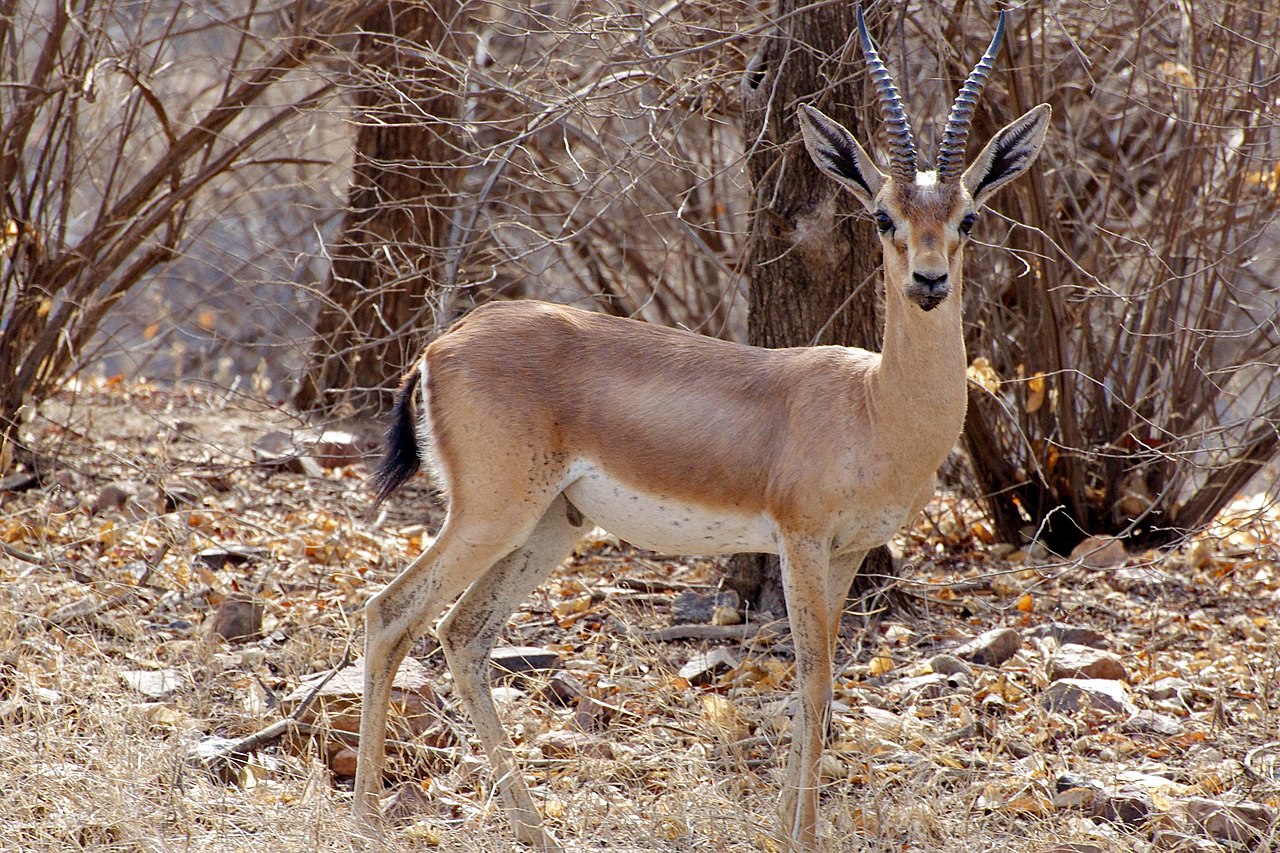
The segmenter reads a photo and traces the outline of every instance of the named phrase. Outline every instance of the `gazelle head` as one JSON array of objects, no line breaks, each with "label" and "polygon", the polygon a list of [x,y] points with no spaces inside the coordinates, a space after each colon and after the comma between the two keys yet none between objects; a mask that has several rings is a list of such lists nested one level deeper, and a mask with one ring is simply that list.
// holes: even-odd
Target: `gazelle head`
[{"label": "gazelle head", "polygon": [[799,117],[806,146],[817,167],[852,192],[875,218],[883,246],[886,289],[898,287],[906,298],[926,312],[942,304],[962,280],[963,248],[980,209],[997,190],[1028,170],[1043,145],[1051,108],[1042,103],[999,131],[967,169],[963,169],[965,146],[975,104],[979,98],[1004,35],[1005,13],[1001,12],[996,31],[986,52],[964,83],[952,107],[939,147],[936,171],[917,171],[916,152],[912,132],[893,80],[868,33],[860,5],[856,13],[859,36],[889,136],[889,173],[883,172],[848,130],[812,106],[803,105]]}]

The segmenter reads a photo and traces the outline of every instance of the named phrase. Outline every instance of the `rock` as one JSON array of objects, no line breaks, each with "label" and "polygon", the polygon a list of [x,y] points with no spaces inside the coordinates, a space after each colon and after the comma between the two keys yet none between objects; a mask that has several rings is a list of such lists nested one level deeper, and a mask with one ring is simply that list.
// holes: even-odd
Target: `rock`
[{"label": "rock", "polygon": [[506,685],[495,685],[491,687],[490,692],[491,697],[497,706],[511,706],[528,698],[528,693],[520,688],[508,684]]},{"label": "rock", "polygon": [[1091,628],[1080,626],[1074,626],[1058,622],[1051,622],[1044,625],[1037,626],[1032,632],[1032,636],[1036,638],[1052,638],[1062,645],[1071,644],[1085,646],[1097,649],[1105,649],[1109,647],[1110,643],[1107,637],[1100,632]]},{"label": "rock", "polygon": [[533,646],[499,646],[492,651],[490,658],[492,673],[496,677],[527,676],[534,673],[548,674],[562,667],[562,657],[559,652]]},{"label": "rock", "polygon": [[968,664],[951,654],[941,653],[934,656],[928,661],[933,672],[949,676],[960,674],[972,677],[974,673],[973,668]]},{"label": "rock", "polygon": [[579,731],[590,733],[595,732],[602,732],[607,729],[610,722],[617,713],[614,709],[597,701],[588,695],[584,695],[579,698],[571,724]]},{"label": "rock", "polygon": [[1072,551],[1068,558],[1086,568],[1100,570],[1116,567],[1124,563],[1127,559],[1128,555],[1121,540],[1110,536],[1091,536],[1080,542]]},{"label": "rock", "polygon": [[1096,780],[1070,773],[1063,773],[1055,781],[1055,794],[1053,800],[1055,807],[1061,809],[1078,809],[1097,819],[1132,827],[1142,824],[1155,809],[1151,795],[1146,790],[1133,786],[1127,786],[1117,789],[1106,786]]},{"label": "rock", "polygon": [[[454,739],[451,725],[444,719],[441,704],[430,684],[423,665],[413,658],[405,658],[398,670],[392,684],[388,733],[391,738],[414,741],[439,748],[451,745]],[[319,673],[309,677],[281,700],[280,712],[288,716],[323,682],[313,702],[299,717],[299,722],[354,733],[358,733],[363,690],[364,662],[362,658],[325,681],[329,673]],[[327,761],[348,744],[344,739],[317,737],[322,756]],[[286,745],[297,754],[304,754],[307,737],[286,737]]]},{"label": "rock", "polygon": [[1136,827],[1145,822],[1155,809],[1151,796],[1143,790],[1132,788],[1113,790],[1105,788],[1094,797],[1091,812],[1093,816],[1111,823],[1121,824],[1128,827]]},{"label": "rock", "polygon": [[536,739],[535,744],[541,750],[544,757],[553,759],[584,758],[611,759],[615,756],[609,742],[596,736],[577,731],[563,730],[544,733]]},{"label": "rock", "polygon": [[1072,772],[1064,772],[1055,778],[1055,792],[1062,793],[1074,789],[1084,789],[1096,792],[1104,787],[1100,782]]},{"label": "rock", "polygon": [[1042,694],[1041,701],[1048,710],[1063,713],[1072,713],[1086,708],[1106,713],[1124,713],[1131,716],[1138,711],[1128,696],[1127,690],[1123,682],[1101,679],[1076,679],[1068,678],[1053,682]]},{"label": "rock", "polygon": [[954,656],[985,666],[997,667],[1009,659],[1022,648],[1022,640],[1017,631],[1011,628],[991,629],[970,640],[953,650]]},{"label": "rock", "polygon": [[306,455],[306,451],[298,447],[290,435],[279,431],[273,431],[264,434],[254,441],[251,447],[256,463],[259,467],[318,477],[323,476],[323,469],[314,459]]},{"label": "rock", "polygon": [[364,454],[357,437],[350,433],[339,430],[325,430],[309,449],[309,456],[323,468],[332,469],[344,467],[360,461]]},{"label": "rock", "polygon": [[1271,829],[1276,817],[1272,809],[1262,804],[1250,802],[1227,803],[1206,798],[1192,797],[1184,802],[1188,818],[1203,833],[1217,840],[1248,846],[1254,845]]},{"label": "rock", "polygon": [[706,593],[690,590],[686,590],[677,594],[672,602],[672,621],[676,624],[712,624],[717,609],[723,608],[738,609],[739,599],[737,593],[731,590]]},{"label": "rock", "polygon": [[711,618],[711,624],[718,626],[738,625],[744,623],[745,619],[744,614],[737,607],[721,606],[717,606],[714,611]]},{"label": "rock", "polygon": [[899,699],[909,699],[915,701],[931,699],[935,699],[953,692],[956,685],[953,681],[954,676],[949,676],[942,673],[935,672],[919,676],[903,678],[888,685],[887,690]]},{"label": "rock", "polygon": [[264,608],[262,603],[242,597],[232,596],[223,600],[208,623],[209,636],[220,636],[229,641],[259,636],[262,631]]},{"label": "rock", "polygon": [[1128,681],[1128,673],[1119,658],[1108,652],[1086,646],[1071,644],[1063,644],[1050,661],[1050,680],[1057,680],[1068,678],[1101,679]]},{"label": "rock", "polygon": [[1176,677],[1168,676],[1138,688],[1144,695],[1156,702],[1164,702],[1170,700],[1176,700],[1183,705],[1189,708],[1191,703],[1192,695],[1195,689],[1188,681]]},{"label": "rock", "polygon": [[337,750],[330,752],[328,759],[328,765],[332,773],[337,777],[355,777],[357,767],[357,751],[349,746],[344,746]]},{"label": "rock", "polygon": [[17,472],[0,478],[0,492],[19,493],[33,488],[40,483],[40,476],[34,472]]},{"label": "rock", "polygon": [[195,507],[200,505],[203,497],[202,491],[193,484],[179,481],[171,481],[162,485],[160,489],[166,511],[171,512],[175,511],[182,507]]},{"label": "rock", "polygon": [[1185,730],[1183,723],[1176,718],[1153,711],[1147,710],[1142,710],[1130,717],[1121,727],[1122,732],[1131,733],[1153,734],[1168,737],[1182,734]]},{"label": "rock", "polygon": [[261,546],[228,545],[224,546],[207,548],[195,553],[194,560],[212,570],[220,570],[228,566],[238,566],[262,561],[270,556],[270,549]]},{"label": "rock", "polygon": [[561,671],[555,673],[540,692],[543,698],[551,703],[560,707],[566,707],[573,704],[586,694],[586,689],[578,679],[568,672]]},{"label": "rock", "polygon": [[1159,829],[1152,836],[1152,848],[1163,853],[1222,853],[1223,848],[1214,841],[1167,829]]},{"label": "rock", "polygon": [[91,509],[94,514],[123,508],[135,515],[144,517],[150,514],[157,514],[166,511],[162,494],[158,487],[141,481],[121,480],[106,485],[98,493],[93,502]]},{"label": "rock", "polygon": [[721,674],[734,670],[739,666],[739,662],[728,650],[721,648],[716,648],[696,654],[680,669],[679,676],[687,680],[694,686],[703,686],[711,683]]},{"label": "rock", "polygon": [[170,668],[159,670],[127,670],[120,673],[121,677],[127,685],[148,698],[157,700],[168,698],[185,682],[179,670]]}]

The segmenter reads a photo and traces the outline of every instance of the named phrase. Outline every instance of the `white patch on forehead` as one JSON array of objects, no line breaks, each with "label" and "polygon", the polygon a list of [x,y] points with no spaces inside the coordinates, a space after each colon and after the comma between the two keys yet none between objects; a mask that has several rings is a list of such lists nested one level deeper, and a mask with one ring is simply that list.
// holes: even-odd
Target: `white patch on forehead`
[{"label": "white patch on forehead", "polygon": [[916,174],[916,185],[922,187],[932,187],[937,185],[937,171],[923,171]]}]

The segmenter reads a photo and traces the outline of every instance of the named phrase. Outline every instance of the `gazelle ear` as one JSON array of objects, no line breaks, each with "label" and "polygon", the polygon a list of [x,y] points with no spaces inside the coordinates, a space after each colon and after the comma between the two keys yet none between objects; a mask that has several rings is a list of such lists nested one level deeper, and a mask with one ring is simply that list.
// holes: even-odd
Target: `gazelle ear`
[{"label": "gazelle ear", "polygon": [[1000,188],[1024,173],[1034,161],[1043,145],[1051,113],[1050,105],[1041,104],[1007,125],[997,133],[963,174],[962,181],[973,200],[975,207],[981,207]]},{"label": "gazelle ear", "polygon": [[811,157],[820,170],[846,187],[860,200],[868,211],[875,212],[875,199],[888,177],[876,165],[870,156],[844,127],[812,106],[804,104],[798,115],[806,147]]}]

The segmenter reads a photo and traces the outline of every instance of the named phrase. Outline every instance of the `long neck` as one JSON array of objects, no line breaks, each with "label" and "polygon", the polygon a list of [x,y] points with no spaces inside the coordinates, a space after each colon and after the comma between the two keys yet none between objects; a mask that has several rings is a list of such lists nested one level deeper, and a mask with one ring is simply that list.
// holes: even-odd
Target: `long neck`
[{"label": "long neck", "polygon": [[878,369],[871,382],[876,414],[890,426],[900,427],[902,440],[918,440],[931,436],[951,447],[963,425],[966,407],[966,359],[961,316],[963,290],[958,275],[953,284],[954,290],[944,302],[927,313],[908,301],[899,282],[887,281],[884,343]]}]

